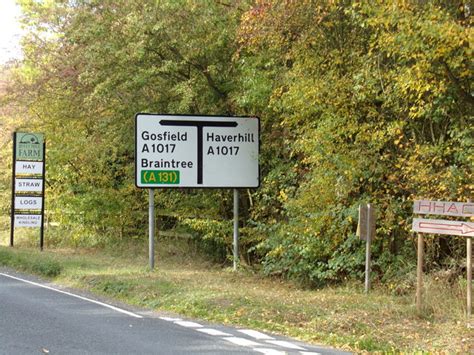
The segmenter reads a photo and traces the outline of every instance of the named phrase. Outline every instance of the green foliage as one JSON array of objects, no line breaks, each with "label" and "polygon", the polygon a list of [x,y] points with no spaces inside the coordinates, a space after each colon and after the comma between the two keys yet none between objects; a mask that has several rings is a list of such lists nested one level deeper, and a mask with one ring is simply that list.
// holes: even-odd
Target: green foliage
[{"label": "green foliage", "polygon": [[[29,32],[25,40],[26,59],[15,73],[16,82],[11,99],[29,107],[48,140],[47,193],[47,210],[64,232],[64,243],[93,246],[146,234],[145,194],[135,188],[133,181],[133,117],[136,112],[201,113],[232,114],[232,105],[228,93],[231,87],[234,67],[228,65],[235,50],[232,39],[237,25],[240,3],[230,6],[208,2],[180,1],[158,2],[154,1],[110,1],[98,2],[80,1],[66,4],[62,1],[42,2],[23,1],[22,5]],[[209,217],[214,217],[225,209],[219,192],[209,194],[200,192],[188,194],[176,191],[167,191],[160,195],[158,205],[174,215],[193,215],[204,206]]]},{"label": "green foliage", "polygon": [[199,249],[215,261],[221,261],[226,259],[226,255],[232,254],[232,221],[224,221],[193,218],[188,218],[183,221],[183,225],[188,227],[195,232],[193,239]]},{"label": "green foliage", "polygon": [[31,267],[31,271],[37,274],[52,278],[58,276],[61,272],[61,268],[60,264],[55,261],[51,260],[46,260],[48,261],[40,261],[32,263],[30,267]]},{"label": "green foliage", "polygon": [[[30,124],[45,133],[48,141],[47,210],[63,237],[60,243],[78,246],[103,246],[146,236],[146,193],[133,187],[133,115],[137,112],[237,115],[258,115],[261,119],[261,189],[241,192],[242,253],[250,264],[262,264],[266,273],[293,278],[314,286],[362,276],[364,244],[355,239],[358,204],[370,202],[377,208],[377,234],[373,246],[374,274],[383,283],[402,274],[413,265],[414,247],[410,230],[413,199],[465,200],[473,196],[472,78],[471,9],[461,1],[400,2],[326,1],[199,1],[195,0],[143,1],[21,1],[28,35],[24,38],[25,59],[18,67],[8,68],[9,89],[6,102],[27,109]],[[222,263],[231,252],[232,197],[228,191],[165,190],[156,197],[164,227],[189,230],[202,251]],[[427,244],[427,265],[429,270],[462,259],[463,241],[457,238],[432,238]],[[8,185],[5,173],[0,181],[5,190]],[[1,209],[5,214],[9,207],[2,201]],[[25,121],[15,121],[20,129]]]},{"label": "green foliage", "polygon": [[[296,186],[296,191],[281,206],[285,217],[263,243],[265,269],[270,273],[282,273],[316,285],[346,277],[360,277],[362,244],[351,241],[355,228],[356,210],[359,203],[370,201],[376,206],[378,213],[377,237],[374,247],[380,273],[397,265],[399,254],[410,260],[413,256],[410,229],[411,203],[416,198],[463,200],[472,197],[472,129],[467,123],[472,121],[473,102],[469,87],[472,73],[468,58],[473,54],[467,44],[471,32],[468,18],[463,18],[458,8],[447,8],[442,5],[414,3],[402,5],[397,2],[381,3],[353,3],[350,7],[332,3],[294,2],[260,2],[244,16],[241,35],[242,53],[259,58],[272,58],[268,72],[279,72],[278,86],[273,89],[269,105],[281,120],[282,138],[276,142],[293,164],[295,173],[291,183],[279,185],[279,190]],[[462,249],[462,243],[453,239],[450,244],[451,255]],[[441,261],[442,255],[428,259],[428,266]],[[439,239],[430,241],[429,248],[437,248]],[[274,193],[272,201],[279,199]]]},{"label": "green foliage", "polygon": [[111,295],[115,297],[120,296],[127,296],[134,287],[129,282],[117,280],[111,280],[107,280],[100,282],[94,285],[94,289],[98,290],[103,293]]}]

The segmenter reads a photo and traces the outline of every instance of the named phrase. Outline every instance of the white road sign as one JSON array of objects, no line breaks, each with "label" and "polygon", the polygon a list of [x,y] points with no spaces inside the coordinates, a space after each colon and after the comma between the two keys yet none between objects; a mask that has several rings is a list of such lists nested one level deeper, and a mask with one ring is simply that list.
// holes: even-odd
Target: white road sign
[{"label": "white road sign", "polygon": [[145,114],[140,113],[135,116],[135,161],[136,185],[143,188],[158,187],[175,187],[250,188],[259,186],[259,119],[246,117],[190,116]]},{"label": "white road sign", "polygon": [[42,197],[22,196],[15,196],[14,207],[15,210],[41,210],[42,208]]},{"label": "white road sign", "polygon": [[41,227],[42,220],[42,216],[40,215],[21,215],[15,214],[14,221],[14,226],[15,228],[20,227]]},{"label": "white road sign", "polygon": [[427,219],[415,218],[413,221],[412,230],[416,232],[424,233],[437,234],[449,235],[464,236],[470,237],[474,236],[474,223],[461,221],[453,221],[434,219]]},{"label": "white road sign", "polygon": [[466,217],[470,217],[474,216],[474,203],[462,202],[433,201],[423,200],[414,201],[413,212],[417,214],[425,214],[444,215]]},{"label": "white road sign", "polygon": [[44,180],[40,179],[15,178],[15,192],[42,192],[43,188],[43,181]]},{"label": "white road sign", "polygon": [[25,174],[31,175],[42,174],[43,172],[43,162],[33,161],[16,161],[15,164],[15,174],[20,175],[27,175]]}]

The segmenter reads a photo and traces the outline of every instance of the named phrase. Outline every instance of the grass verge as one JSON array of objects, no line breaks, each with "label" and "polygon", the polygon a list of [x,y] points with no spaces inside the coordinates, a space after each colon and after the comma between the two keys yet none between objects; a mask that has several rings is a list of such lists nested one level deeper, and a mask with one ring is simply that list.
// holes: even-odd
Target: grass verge
[{"label": "grass verge", "polygon": [[360,352],[413,352],[417,351],[438,352],[470,352],[474,347],[473,331],[466,328],[461,287],[450,287],[434,280],[427,280],[426,305],[422,315],[416,315],[413,294],[394,295],[385,289],[375,289],[369,295],[363,294],[363,285],[354,283],[339,287],[330,287],[319,290],[304,290],[291,283],[262,277],[247,270],[236,272],[212,264],[204,260],[184,246],[160,241],[157,245],[156,271],[147,270],[146,244],[136,245],[110,250],[69,250],[59,249],[42,252],[32,249],[0,247],[0,265],[6,266],[47,277],[63,285],[84,289],[134,305],[164,312],[169,312],[226,324],[238,325],[286,335],[309,342],[335,346],[339,348]]}]

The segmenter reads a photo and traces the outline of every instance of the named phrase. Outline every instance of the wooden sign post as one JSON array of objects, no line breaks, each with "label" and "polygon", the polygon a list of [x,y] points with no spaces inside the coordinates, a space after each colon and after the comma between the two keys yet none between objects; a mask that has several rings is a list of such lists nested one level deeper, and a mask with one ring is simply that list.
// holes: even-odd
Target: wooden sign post
[{"label": "wooden sign post", "polygon": [[424,242],[422,234],[418,233],[417,238],[417,269],[416,304],[417,313],[421,314],[422,304],[422,299],[423,277],[423,268],[424,246]]},{"label": "wooden sign post", "polygon": [[[467,288],[467,308],[466,312],[468,327],[470,327],[470,323],[472,306],[472,238],[474,235],[474,223],[465,221],[413,218],[412,232],[413,231],[418,233],[417,278],[416,303],[417,312],[421,312],[422,306],[422,286],[423,252],[423,238],[421,233],[461,236],[467,237],[466,248]],[[414,202],[413,211],[416,214],[421,214],[442,215],[460,217],[474,217],[474,203],[470,202],[457,202],[435,201],[418,200]]]},{"label": "wooden sign post", "polygon": [[470,328],[474,327],[471,323],[472,309],[472,239],[473,238],[469,237],[467,239],[467,243],[466,247],[467,251],[467,261],[466,265],[467,269],[467,310],[466,314],[468,327]]}]

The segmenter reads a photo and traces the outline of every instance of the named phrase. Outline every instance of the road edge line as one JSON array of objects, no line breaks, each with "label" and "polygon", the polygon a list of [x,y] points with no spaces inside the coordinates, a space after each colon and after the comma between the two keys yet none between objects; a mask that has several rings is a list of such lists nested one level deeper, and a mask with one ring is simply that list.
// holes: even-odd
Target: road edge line
[{"label": "road edge line", "polygon": [[83,300],[92,303],[105,307],[124,314],[137,318],[145,318],[138,314],[122,309],[118,307],[114,306],[95,300],[82,296],[69,292],[61,290],[48,286],[35,282],[24,279],[3,273],[0,273],[0,275],[9,278],[43,288],[63,294]]}]

